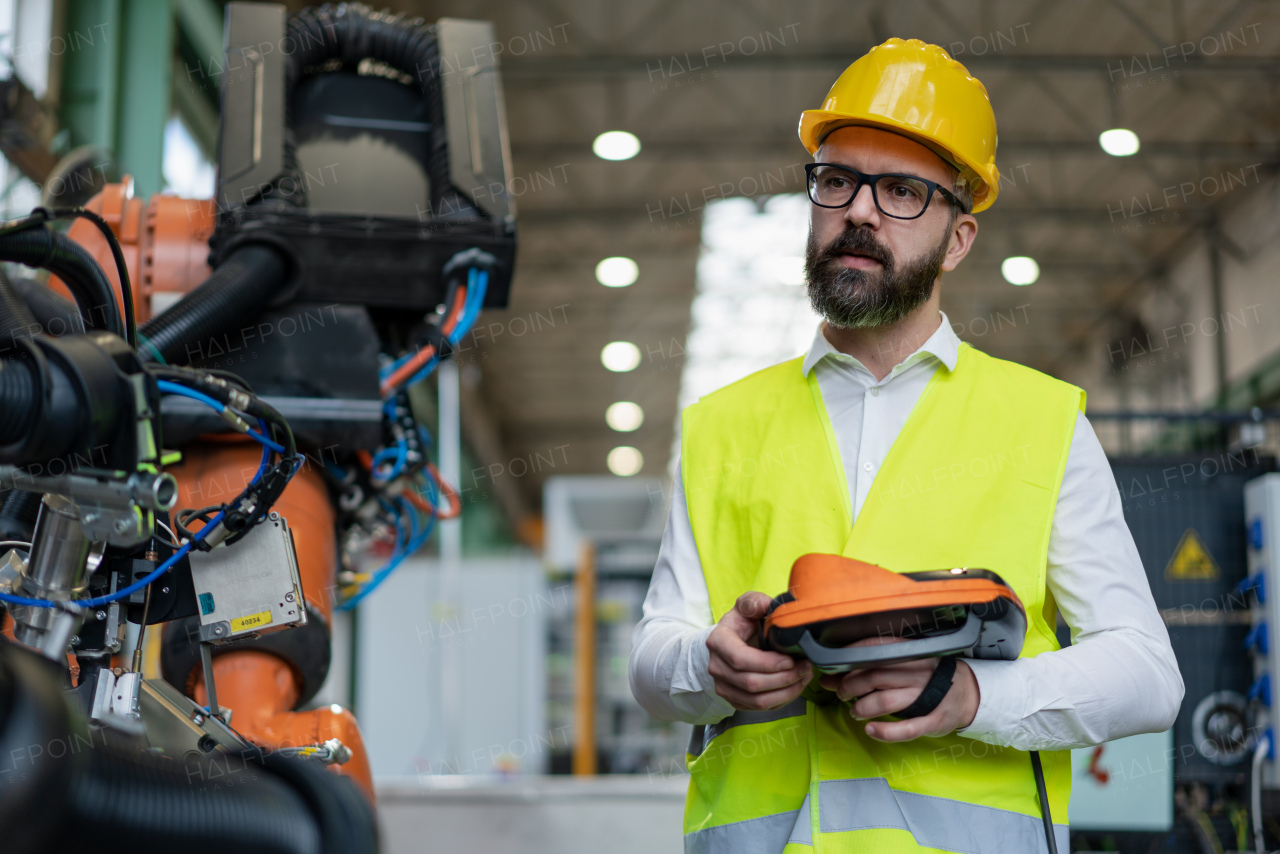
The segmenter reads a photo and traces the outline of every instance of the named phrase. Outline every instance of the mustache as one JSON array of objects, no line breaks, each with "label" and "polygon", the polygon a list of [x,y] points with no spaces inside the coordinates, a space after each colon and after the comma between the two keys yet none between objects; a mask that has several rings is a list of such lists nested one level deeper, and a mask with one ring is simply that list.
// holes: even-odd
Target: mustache
[{"label": "mustache", "polygon": [[846,230],[836,237],[822,251],[817,259],[819,263],[837,259],[840,254],[850,253],[863,255],[879,262],[886,267],[890,266],[893,260],[891,251],[880,243],[869,231],[862,227],[855,227]]}]

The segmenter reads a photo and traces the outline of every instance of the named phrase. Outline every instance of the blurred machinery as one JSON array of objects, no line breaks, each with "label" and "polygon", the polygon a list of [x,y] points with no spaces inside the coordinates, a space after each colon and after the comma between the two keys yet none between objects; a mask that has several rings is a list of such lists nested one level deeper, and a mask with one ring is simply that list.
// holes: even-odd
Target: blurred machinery
[{"label": "blurred machinery", "polygon": [[1241,588],[1252,593],[1251,623],[1249,647],[1254,654],[1253,671],[1255,678],[1249,694],[1258,704],[1260,713],[1255,720],[1255,725],[1260,732],[1264,759],[1261,766],[1263,784],[1268,787],[1280,787],[1280,770],[1275,761],[1274,736],[1279,731],[1273,688],[1280,683],[1280,666],[1274,653],[1280,605],[1274,597],[1277,562],[1280,558],[1280,544],[1275,541],[1280,532],[1280,475],[1272,473],[1249,483],[1245,492],[1245,514],[1247,546],[1248,575]]},{"label": "blurred machinery", "polygon": [[[70,758],[27,751],[32,769],[0,769],[0,833],[20,851],[64,850],[90,827],[138,853],[182,843],[184,850],[365,851],[374,845],[371,811],[372,783],[361,735],[350,712],[335,705],[307,708],[329,671],[331,614],[356,605],[429,538],[437,520],[458,515],[460,502],[429,461],[431,435],[417,419],[409,391],[446,359],[484,307],[505,306],[515,250],[515,210],[504,190],[510,167],[502,94],[489,23],[446,19],[432,25],[351,3],[288,14],[282,4],[228,3],[216,198],[133,197],[130,181],[108,185],[83,210],[43,210],[0,229],[0,259],[48,270],[50,282],[0,277],[0,319],[8,352],[0,370],[0,590],[13,642],[0,647],[0,747],[97,737],[112,748]],[[225,797],[180,784],[231,758],[254,783]],[[157,636],[160,679],[144,678],[143,653]],[[356,558],[373,547],[388,556],[377,571],[361,572]],[[182,825],[151,808],[160,796],[187,812]],[[103,787],[121,788],[115,811],[94,798]],[[74,218],[67,236],[47,224]],[[50,821],[31,822],[33,803]],[[220,816],[213,831],[199,816]]]},{"label": "blurred machinery", "polygon": [[571,601],[549,613],[549,727],[573,725],[573,749],[553,756],[552,769],[577,773],[634,773],[663,776],[684,774],[684,751],[692,728],[686,724],[654,721],[632,697],[627,672],[632,632],[642,615],[642,607],[660,547],[668,500],[667,485],[663,480],[583,476],[549,477],[544,488],[544,516],[546,520],[545,562],[573,586]]},{"label": "blurred machinery", "polygon": [[[1176,456],[1117,459],[1111,463],[1126,516],[1186,684],[1184,702],[1171,732],[1131,737],[1094,748],[1075,751],[1071,819],[1073,836],[1082,847],[1110,841],[1125,851],[1203,852],[1252,848],[1253,819],[1261,820],[1260,789],[1250,783],[1251,762],[1266,727],[1267,680],[1256,678],[1269,666],[1254,663],[1270,647],[1257,603],[1263,559],[1250,540],[1262,510],[1252,508],[1266,484],[1276,484],[1275,461],[1250,448]],[[1064,645],[1070,641],[1066,625],[1059,625],[1059,639]],[[1267,838],[1274,841],[1276,829],[1267,827]]]}]

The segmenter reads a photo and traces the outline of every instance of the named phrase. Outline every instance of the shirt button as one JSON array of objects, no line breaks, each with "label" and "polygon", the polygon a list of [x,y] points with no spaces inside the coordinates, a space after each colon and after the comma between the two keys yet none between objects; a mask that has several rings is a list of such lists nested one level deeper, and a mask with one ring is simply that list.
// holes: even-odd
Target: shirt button
[{"label": "shirt button", "polygon": [[873,470],[873,466],[871,462],[865,462],[863,466],[865,471],[870,472]]},{"label": "shirt button", "polygon": [[878,396],[880,389],[877,385],[876,387],[871,387],[869,391],[872,396]]}]

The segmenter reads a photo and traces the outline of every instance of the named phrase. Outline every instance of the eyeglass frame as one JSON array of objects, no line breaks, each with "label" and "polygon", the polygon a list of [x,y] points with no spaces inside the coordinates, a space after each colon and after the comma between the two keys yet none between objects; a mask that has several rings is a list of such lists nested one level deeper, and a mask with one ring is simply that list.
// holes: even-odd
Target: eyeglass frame
[{"label": "eyeglass frame", "polygon": [[[814,162],[805,165],[807,195],[813,205],[830,210],[844,208],[851,205],[864,185],[870,187],[874,205],[881,214],[897,220],[910,221],[920,218],[927,210],[935,192],[941,193],[946,200],[966,215],[970,212],[955,194],[938,183],[922,177],[905,173],[864,173],[850,167],[839,164]],[[921,211],[914,216],[904,217],[889,213],[881,206],[875,184],[883,177],[895,177],[918,181],[926,185],[929,191]],[[840,205],[824,205],[814,199],[812,171],[823,166],[830,167],[852,174],[858,179],[848,201]]]}]

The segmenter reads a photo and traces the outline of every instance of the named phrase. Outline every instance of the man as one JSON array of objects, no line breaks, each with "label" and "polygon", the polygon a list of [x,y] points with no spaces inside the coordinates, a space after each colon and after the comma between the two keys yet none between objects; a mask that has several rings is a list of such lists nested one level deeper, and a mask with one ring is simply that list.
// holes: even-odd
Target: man
[{"label": "man", "polygon": [[[662,548],[630,658],[633,692],[651,715],[696,724],[688,759],[691,781],[684,818],[688,852],[950,852],[1024,854],[1049,848],[1029,751],[1041,751],[1057,850],[1068,852],[1069,749],[1172,726],[1184,691],[1180,674],[1135,548],[1105,456],[1083,412],[1083,391],[1029,369],[989,357],[958,341],[940,307],[940,276],[961,264],[979,232],[975,216],[998,196],[994,118],[984,86],[937,46],[891,38],[845,70],[820,109],[802,114],[799,136],[816,161],[808,167],[811,222],[806,262],[810,300],[824,318],[805,357],[769,368],[704,398],[684,412],[680,469]],[[758,648],[757,627],[771,598],[785,590],[793,560],[808,552],[837,553],[901,572],[969,565],[994,570],[1010,583],[1027,609],[1028,632],[1018,661],[960,660],[941,704],[922,717],[895,719],[930,683],[937,658],[813,679],[811,664]],[[1054,630],[1059,609],[1072,629],[1073,645],[1059,651]]]}]

